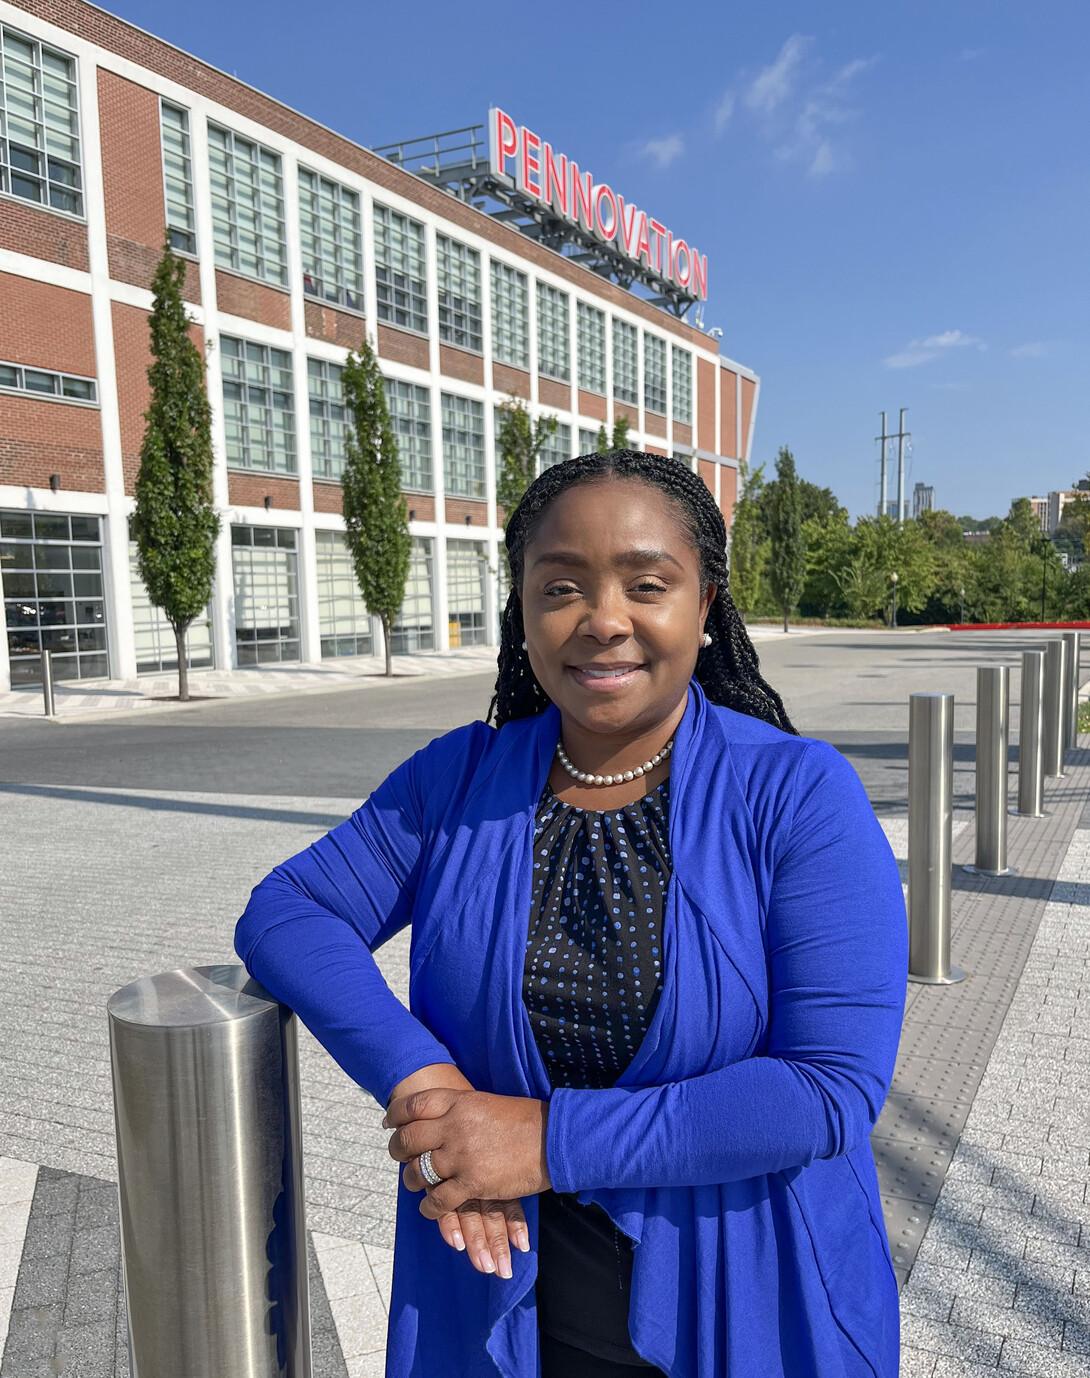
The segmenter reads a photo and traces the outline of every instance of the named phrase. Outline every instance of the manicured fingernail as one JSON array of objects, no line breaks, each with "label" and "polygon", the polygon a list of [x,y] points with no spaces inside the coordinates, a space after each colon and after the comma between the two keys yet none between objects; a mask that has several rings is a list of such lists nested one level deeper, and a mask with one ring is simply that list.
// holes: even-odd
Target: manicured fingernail
[{"label": "manicured fingernail", "polygon": [[479,1258],[480,1264],[484,1271],[490,1274],[496,1271],[495,1264],[489,1252],[482,1252]]},{"label": "manicured fingernail", "polygon": [[452,1235],[453,1244],[457,1250],[464,1251],[466,1246],[462,1235],[460,1231],[455,1230]]},{"label": "manicured fingernail", "polygon": [[521,1251],[525,1252],[529,1251],[530,1246],[527,1232],[517,1231],[516,1242],[517,1246]]},{"label": "manicured fingernail", "polygon": [[385,1129],[388,1128],[388,1121],[386,1116],[384,1115],[381,1122],[381,1126]]},{"label": "manicured fingernail", "polygon": [[500,1276],[505,1279],[512,1279],[512,1269],[510,1261],[507,1257],[503,1257],[500,1262],[499,1269]]}]

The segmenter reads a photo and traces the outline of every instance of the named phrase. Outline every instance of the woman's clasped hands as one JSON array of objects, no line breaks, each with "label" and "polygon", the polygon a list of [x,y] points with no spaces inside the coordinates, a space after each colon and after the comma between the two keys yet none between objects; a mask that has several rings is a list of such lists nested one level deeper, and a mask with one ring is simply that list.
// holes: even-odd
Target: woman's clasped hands
[{"label": "woman's clasped hands", "polygon": [[[443,1238],[453,1247],[465,1251],[478,1271],[511,1277],[510,1246],[527,1252],[530,1238],[520,1199],[550,1188],[545,1151],[548,1103],[538,1100],[479,1092],[451,1065],[421,1071],[443,1070],[426,1085],[419,1072],[395,1088],[382,1125],[394,1130],[389,1143],[390,1156],[404,1164],[403,1181],[409,1191],[426,1191],[419,1211],[437,1222]],[[437,1187],[428,1187],[420,1172],[419,1155],[430,1148],[432,1169],[445,1180]]]}]

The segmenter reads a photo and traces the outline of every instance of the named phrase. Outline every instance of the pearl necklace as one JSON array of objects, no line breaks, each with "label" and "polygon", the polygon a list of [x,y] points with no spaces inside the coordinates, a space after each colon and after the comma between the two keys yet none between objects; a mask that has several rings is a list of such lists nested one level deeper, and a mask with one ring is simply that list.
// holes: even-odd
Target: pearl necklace
[{"label": "pearl necklace", "polygon": [[632,769],[620,773],[603,775],[579,771],[571,762],[558,740],[556,754],[563,768],[574,778],[582,783],[590,785],[611,785],[630,781],[649,773],[669,755],[675,739],[671,738],[660,751],[647,761]]}]

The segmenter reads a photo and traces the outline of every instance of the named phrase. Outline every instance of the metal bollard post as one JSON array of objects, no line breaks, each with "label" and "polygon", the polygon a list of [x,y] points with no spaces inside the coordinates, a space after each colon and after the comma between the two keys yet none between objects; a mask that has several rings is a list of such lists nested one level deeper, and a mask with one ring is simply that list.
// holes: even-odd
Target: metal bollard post
[{"label": "metal bollard post", "polygon": [[1081,651],[1081,636],[1079,630],[1062,633],[1062,638],[1066,646],[1065,729],[1064,737],[1065,751],[1073,748],[1077,743],[1077,726],[1079,682]]},{"label": "metal bollard post", "polygon": [[1007,865],[1008,764],[1009,746],[1009,670],[1007,666],[981,666],[977,672],[977,695],[975,773],[975,815],[976,837],[975,864],[962,868],[971,873],[998,876],[1014,873]]},{"label": "metal bollard post", "polygon": [[1042,750],[1044,774],[1049,777],[1062,778],[1064,773],[1065,695],[1067,647],[1061,638],[1046,641],[1043,706],[1043,746]]},{"label": "metal bollard post", "polygon": [[1024,651],[1022,658],[1020,717],[1019,727],[1018,814],[1033,817],[1043,817],[1043,761],[1042,722],[1045,657],[1043,651]]},{"label": "metal bollard post", "polygon": [[954,696],[950,694],[910,694],[909,704],[908,922],[909,926],[909,980],[931,984],[951,984],[964,979],[965,971],[950,965],[950,949]]},{"label": "metal bollard post", "polygon": [[121,1228],[132,1378],[311,1378],[309,1299],[302,1173],[296,1020],[239,966],[225,965],[178,970],[136,981],[110,997],[108,1009],[118,1157]]},{"label": "metal bollard post", "polygon": [[45,716],[50,717],[56,716],[52,659],[52,652],[47,650],[42,653],[41,658],[42,684]]}]

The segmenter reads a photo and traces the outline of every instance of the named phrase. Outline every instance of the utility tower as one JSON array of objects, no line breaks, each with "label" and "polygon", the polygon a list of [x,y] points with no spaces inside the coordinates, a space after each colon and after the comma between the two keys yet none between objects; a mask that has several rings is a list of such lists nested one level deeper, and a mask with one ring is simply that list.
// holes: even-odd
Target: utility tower
[{"label": "utility tower", "polygon": [[874,438],[881,444],[880,493],[878,511],[879,517],[886,512],[887,502],[887,442],[894,439],[898,440],[897,515],[897,525],[903,524],[907,516],[905,492],[905,474],[904,469],[905,441],[910,438],[910,433],[905,430],[904,424],[907,408],[902,408],[900,412],[899,429],[897,433],[891,434],[887,433],[887,413],[883,411],[881,415],[881,436]]}]

